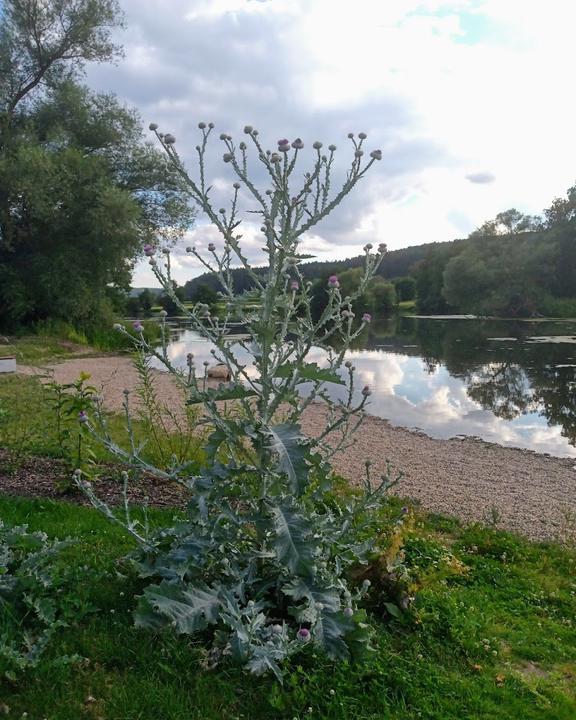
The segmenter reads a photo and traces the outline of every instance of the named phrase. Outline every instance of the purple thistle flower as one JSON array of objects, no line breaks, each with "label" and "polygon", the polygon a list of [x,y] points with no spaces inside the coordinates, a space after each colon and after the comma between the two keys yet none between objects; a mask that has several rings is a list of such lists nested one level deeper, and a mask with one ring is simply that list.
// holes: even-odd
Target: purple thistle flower
[{"label": "purple thistle flower", "polygon": [[370,393],[372,392],[369,386],[367,384],[362,390],[362,394],[363,396],[367,397],[372,394]]},{"label": "purple thistle flower", "polygon": [[216,249],[216,247],[214,243],[209,243],[208,245],[208,249],[210,252],[214,252]]},{"label": "purple thistle flower", "polygon": [[151,124],[150,122],[149,129],[152,131],[156,131],[158,128],[158,124],[154,122],[152,122]]},{"label": "purple thistle flower", "polygon": [[346,607],[343,611],[344,615],[347,617],[352,617],[354,613],[353,609],[350,607]]},{"label": "purple thistle flower", "polygon": [[140,321],[134,321],[133,324],[133,329],[137,332],[143,332],[144,328],[144,327]]},{"label": "purple thistle flower", "polygon": [[375,160],[381,160],[382,158],[382,151],[380,150],[375,150],[370,153],[370,157]]},{"label": "purple thistle flower", "polygon": [[155,249],[153,245],[149,244],[145,244],[143,249],[146,256],[151,257],[155,254]]},{"label": "purple thistle flower", "polygon": [[307,642],[309,641],[311,636],[309,630],[305,628],[301,628],[297,633],[297,639],[302,642]]},{"label": "purple thistle flower", "polygon": [[339,283],[338,278],[336,275],[331,275],[328,279],[328,284],[330,287],[337,288],[339,287]]},{"label": "purple thistle flower", "polygon": [[383,254],[384,253],[386,253],[387,249],[387,245],[384,243],[380,243],[378,247],[378,251]]},{"label": "purple thistle flower", "polygon": [[403,506],[401,509],[401,511],[403,514],[407,514],[409,512],[409,508],[407,506]]},{"label": "purple thistle flower", "polygon": [[294,291],[296,291],[299,289],[299,285],[298,281],[294,280],[290,282],[290,289]]},{"label": "purple thistle flower", "polygon": [[293,141],[292,146],[295,149],[302,149],[304,148],[304,144],[302,140],[299,138],[298,138]]},{"label": "purple thistle flower", "polygon": [[84,411],[80,411],[78,415],[78,420],[80,423],[84,423],[88,422],[88,417],[86,412]]},{"label": "purple thistle flower", "polygon": [[362,322],[365,323],[370,323],[372,319],[372,318],[371,314],[367,313],[364,313],[362,317]]},{"label": "purple thistle flower", "polygon": [[287,139],[285,138],[277,141],[278,146],[283,145],[289,145],[290,143],[291,142]]}]

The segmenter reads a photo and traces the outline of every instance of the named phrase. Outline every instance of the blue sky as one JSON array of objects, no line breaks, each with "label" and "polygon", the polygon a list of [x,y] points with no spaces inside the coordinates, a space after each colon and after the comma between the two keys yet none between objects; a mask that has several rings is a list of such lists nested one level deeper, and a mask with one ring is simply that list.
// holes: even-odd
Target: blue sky
[{"label": "blue sky", "polygon": [[[101,66],[89,68],[88,83],[97,90],[114,92],[139,110],[146,125],[153,120],[177,136],[180,151],[192,170],[198,120],[214,121],[218,129],[239,135],[244,124],[254,124],[270,148],[279,137],[302,137],[309,147],[317,139],[344,147],[347,131],[367,131],[370,147],[382,147],[384,157],[376,172],[337,214],[304,242],[320,259],[353,256],[366,241],[385,242],[393,249],[423,242],[442,241],[464,236],[485,220],[512,206],[526,212],[538,212],[574,183],[576,175],[576,146],[571,142],[576,115],[572,96],[572,31],[576,18],[576,5],[560,0],[541,3],[512,0],[394,0],[356,0],[352,3],[324,0],[121,0],[129,28],[118,35],[127,55],[117,67]],[[231,184],[217,142],[209,169],[217,187],[226,188]],[[200,271],[192,259],[180,254],[176,259],[176,277],[182,281]],[[260,243],[256,228],[247,225],[245,235],[249,257],[258,262]],[[210,229],[199,221],[190,239],[200,247],[215,239]],[[138,267],[134,285],[154,285],[144,263]]]}]

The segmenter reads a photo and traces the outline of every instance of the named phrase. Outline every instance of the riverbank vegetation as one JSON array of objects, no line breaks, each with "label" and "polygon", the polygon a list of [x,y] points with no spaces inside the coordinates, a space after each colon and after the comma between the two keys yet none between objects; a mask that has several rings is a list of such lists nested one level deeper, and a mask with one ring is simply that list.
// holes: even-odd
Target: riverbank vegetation
[{"label": "riverbank vegetation", "polygon": [[[152,720],[159,718],[285,720],[312,718],[316,720],[374,720],[384,717],[400,720],[459,720],[463,717],[496,720],[571,720],[576,710],[576,691],[574,551],[551,544],[537,545],[494,529],[460,526],[457,522],[411,510],[411,528],[402,539],[405,562],[417,587],[417,601],[409,612],[391,612],[375,605],[376,631],[374,650],[368,662],[340,666],[324,660],[311,649],[289,667],[282,687],[269,678],[252,678],[229,666],[210,671],[201,644],[170,634],[153,635],[133,627],[134,596],[142,593],[142,585],[124,558],[134,547],[127,536],[91,509],[51,501],[0,497],[0,514],[5,523],[47,533],[50,538],[74,537],[76,541],[62,550],[55,566],[56,615],[64,623],[34,667],[19,674],[5,656],[0,659],[0,707],[7,716],[74,720],[82,716]],[[167,523],[178,510],[149,510],[149,520],[155,527]],[[401,501],[391,501],[387,512],[393,517],[401,512]],[[6,632],[6,606],[0,606],[0,626]],[[11,626],[12,641],[26,626]]]}]

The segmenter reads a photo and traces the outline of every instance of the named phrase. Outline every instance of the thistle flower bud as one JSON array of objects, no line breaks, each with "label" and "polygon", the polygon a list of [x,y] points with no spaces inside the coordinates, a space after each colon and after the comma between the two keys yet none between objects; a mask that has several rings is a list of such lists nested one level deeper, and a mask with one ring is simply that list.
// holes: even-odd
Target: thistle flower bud
[{"label": "thistle flower bud", "polygon": [[362,589],[365,591],[369,589],[372,583],[371,582],[369,579],[365,579],[362,584]]},{"label": "thistle flower bud", "polygon": [[367,134],[363,132],[360,132],[358,136],[360,138],[358,139],[365,140],[367,138]]},{"label": "thistle flower bud", "polygon": [[328,278],[328,283],[329,287],[335,288],[339,288],[339,283],[337,275],[333,275]]},{"label": "thistle flower bud", "polygon": [[254,129],[252,133],[253,136],[257,136],[259,133],[257,129]]},{"label": "thistle flower bud", "polygon": [[271,626],[271,630],[274,635],[278,635],[282,633],[283,629],[282,625],[278,624],[275,624]]},{"label": "thistle flower bud", "polygon": [[349,369],[352,368],[352,362],[348,360],[348,361],[345,362],[345,367]]},{"label": "thistle flower bud", "polygon": [[272,154],[270,157],[270,162],[275,164],[276,163],[280,162],[281,158],[278,154],[279,153],[272,153]]},{"label": "thistle flower bud", "polygon": [[164,140],[165,144],[169,145],[173,144],[177,141],[176,140],[175,136],[169,133],[168,133],[164,136]]},{"label": "thistle flower bud", "polygon": [[187,356],[187,362],[188,366],[192,366],[194,357],[193,353],[188,353]]},{"label": "thistle flower bud", "polygon": [[214,123],[213,122],[209,122],[208,124],[208,128],[211,129],[215,128],[214,127]]},{"label": "thistle flower bud", "polygon": [[241,150],[245,150],[247,147],[246,143],[244,143],[243,141],[239,143],[239,147]]},{"label": "thistle flower bud", "polygon": [[380,243],[378,247],[378,251],[383,254],[387,252],[387,245],[384,243]]},{"label": "thistle flower bud", "polygon": [[158,128],[159,127],[157,123],[153,122],[149,124],[149,130],[152,131],[156,131]]},{"label": "thistle flower bud", "polygon": [[354,137],[354,133],[348,133],[348,136],[347,136],[349,139],[353,139]]},{"label": "thistle flower bud", "polygon": [[336,151],[337,147],[336,145],[332,144],[328,146],[329,151],[332,152]]},{"label": "thistle flower bud", "polygon": [[233,188],[237,190],[240,189],[241,186],[240,183],[236,182],[233,184]]},{"label": "thistle flower bud", "polygon": [[303,142],[299,137],[292,142],[292,148],[297,149],[304,149],[304,144]]},{"label": "thistle flower bud", "polygon": [[157,265],[157,261],[156,260],[154,257],[150,257],[149,260],[149,264],[152,266]]},{"label": "thistle flower bud", "polygon": [[223,157],[223,161],[226,163],[231,162],[233,158],[233,155],[230,153],[224,153]]},{"label": "thistle flower bud", "polygon": [[253,127],[250,125],[246,125],[243,130],[245,134],[251,134],[253,131]]},{"label": "thistle flower bud", "polygon": [[346,607],[345,609],[344,607],[343,614],[347,617],[352,617],[354,613],[353,609],[350,607]]},{"label": "thistle flower bud", "polygon": [[370,396],[372,393],[372,392],[369,386],[365,386],[361,391],[363,396],[366,397]]},{"label": "thistle flower bud", "polygon": [[194,250],[194,248],[190,246],[187,246],[186,248],[186,252],[188,253],[192,253]]},{"label": "thistle flower bud", "polygon": [[364,153],[364,151],[360,149],[357,149],[355,152],[355,157],[358,158],[362,157]]},{"label": "thistle flower bud", "polygon": [[315,141],[313,144],[313,148],[318,150],[322,148],[322,142],[318,141]]},{"label": "thistle flower bud", "polygon": [[311,635],[309,630],[305,628],[301,628],[297,633],[297,639],[302,642],[308,642],[310,639]]},{"label": "thistle flower bud", "polygon": [[382,151],[380,150],[374,150],[370,153],[370,157],[376,160],[381,160],[382,158]]},{"label": "thistle flower bud", "polygon": [[341,317],[345,319],[352,318],[354,317],[354,313],[351,311],[347,309],[346,309],[342,311],[341,316]]},{"label": "thistle flower bud", "polygon": [[367,243],[363,248],[365,252],[369,252],[372,248],[373,250],[373,246],[371,243]]},{"label": "thistle flower bud", "polygon": [[226,133],[221,133],[219,137],[220,140],[224,141],[228,138],[227,137]]},{"label": "thistle flower bud", "polygon": [[225,208],[220,208],[219,211],[220,214],[225,214],[226,211]]},{"label": "thistle flower bud", "polygon": [[163,309],[159,312],[159,316],[162,318],[166,318],[168,314],[166,310]]},{"label": "thistle flower bud", "polygon": [[208,251],[213,252],[217,249],[216,248],[215,244],[211,242],[211,243],[208,244]]},{"label": "thistle flower bud", "polygon": [[206,123],[204,122],[199,122],[198,124],[198,128],[201,129],[205,129],[206,127]]},{"label": "thistle flower bud", "polygon": [[122,325],[119,323],[114,323],[113,328],[116,331],[120,331],[124,329]]}]

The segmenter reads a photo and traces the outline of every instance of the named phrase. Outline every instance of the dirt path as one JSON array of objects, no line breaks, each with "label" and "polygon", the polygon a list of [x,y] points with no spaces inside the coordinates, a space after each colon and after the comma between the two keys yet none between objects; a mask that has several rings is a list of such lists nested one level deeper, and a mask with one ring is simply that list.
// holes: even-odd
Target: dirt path
[{"label": "dirt path", "polygon": [[[424,434],[393,426],[380,418],[369,416],[357,434],[355,447],[335,456],[333,463],[336,470],[352,482],[359,482],[364,472],[365,459],[373,462],[372,470],[375,475],[385,472],[387,460],[404,475],[393,491],[400,496],[414,499],[431,511],[455,516],[465,521],[490,521],[496,519],[498,526],[522,533],[534,539],[576,538],[576,466],[573,459],[558,458],[472,439],[435,440]],[[91,374],[91,383],[100,388],[106,407],[113,411],[120,411],[124,389],[132,390],[136,385],[137,377],[129,358],[108,356],[100,358],[76,358],[51,366],[57,382],[71,382],[82,370]],[[167,373],[157,373],[157,387],[160,395],[167,404],[180,402],[178,393]],[[302,423],[304,431],[312,435],[322,423],[323,407],[315,406],[306,411]],[[23,372],[34,373],[32,368],[23,368]]]}]

